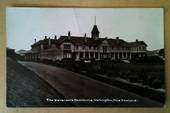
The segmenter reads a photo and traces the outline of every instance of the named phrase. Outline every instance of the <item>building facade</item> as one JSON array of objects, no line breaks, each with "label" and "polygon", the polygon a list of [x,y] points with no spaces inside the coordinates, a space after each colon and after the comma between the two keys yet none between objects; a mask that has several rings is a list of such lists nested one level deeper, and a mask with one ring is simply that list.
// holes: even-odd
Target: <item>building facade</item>
[{"label": "building facade", "polygon": [[97,27],[97,25],[94,25],[92,30],[91,33],[91,37],[87,37],[86,34],[83,36],[71,36],[71,31],[70,33],[69,31],[67,36],[60,36],[57,40],[57,36],[53,36],[55,37],[53,39],[49,37],[45,36],[45,38],[44,39],[37,42],[35,38],[35,43],[31,46],[31,50],[26,53],[25,56],[25,60],[44,60],[46,59],[55,61],[57,60],[61,60],[66,58],[70,58],[76,60],[92,59],[99,60],[104,59],[117,60],[121,60],[126,59],[130,60],[130,59],[142,57],[146,55],[147,48],[147,44],[143,41],[139,41],[137,40],[133,42],[128,42],[123,40],[118,37],[114,38],[115,39],[111,38],[104,37],[106,38],[100,38],[100,33]]}]

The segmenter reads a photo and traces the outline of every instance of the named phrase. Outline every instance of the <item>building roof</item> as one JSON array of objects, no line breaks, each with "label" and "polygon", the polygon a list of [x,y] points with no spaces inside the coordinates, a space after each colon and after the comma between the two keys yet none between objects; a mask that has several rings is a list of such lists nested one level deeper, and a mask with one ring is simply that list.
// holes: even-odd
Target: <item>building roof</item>
[{"label": "building roof", "polygon": [[97,39],[93,37],[93,36],[94,34],[96,38],[96,34],[97,36],[98,37],[99,37],[99,31],[96,24],[96,19],[95,21],[95,25],[93,27],[92,32],[91,30],[92,35],[92,37],[86,37],[86,33],[85,36],[73,36],[69,35],[71,34],[69,31],[67,36],[60,36],[59,40],[58,38],[57,40],[55,35],[55,39],[54,39],[47,38],[47,37],[46,35],[44,40],[41,40],[37,42],[30,46],[34,47],[32,46],[37,46],[41,44],[46,45],[48,45],[49,41],[49,39],[50,39],[51,43],[51,44],[55,44],[57,46],[55,47],[59,47],[63,42],[70,42],[74,44],[75,45],[82,45],[95,46],[99,46],[104,40],[108,40],[107,41],[110,46],[116,47],[114,46],[119,47],[119,46],[124,47],[135,47],[140,45],[144,45],[147,46],[145,42],[143,41],[139,41],[137,40],[133,42],[127,42],[121,39],[118,38],[120,37],[116,37],[116,39],[106,38],[98,38]]},{"label": "building roof", "polygon": [[57,43],[57,39],[53,39],[49,38],[48,39],[40,40],[37,42],[31,45],[32,46],[37,46],[43,43],[44,44],[48,44],[48,40],[50,39],[51,40],[51,44],[56,44]]},{"label": "building roof", "polygon": [[143,45],[147,46],[147,44],[143,41],[138,41],[134,42],[129,42],[128,45],[130,47],[134,46],[133,47],[141,45]]},{"label": "building roof", "polygon": [[121,39],[102,38],[97,39],[97,40],[90,37],[84,37],[74,36],[70,36],[70,40],[68,36],[62,36],[58,39],[58,43],[57,44],[59,45],[64,42],[70,42],[74,44],[75,45],[82,45],[95,46],[99,46],[104,40],[108,40],[107,41],[110,46],[115,46],[113,47],[118,46],[127,47],[138,46],[142,44],[146,45],[147,46],[143,41],[127,42]]},{"label": "building roof", "polygon": [[[104,40],[108,40],[107,41],[110,46],[117,47],[135,47],[140,45],[144,45],[147,46],[145,42],[143,41],[141,41],[127,42],[123,40],[118,38],[114,39],[108,38],[102,38],[94,39],[90,37],[76,36],[60,36],[60,38],[58,39],[50,39],[51,40],[51,44],[55,44],[57,48],[58,47],[64,42],[69,42],[74,44],[75,45],[79,45],[79,46],[83,45],[92,46],[99,46]],[[42,44],[48,44],[48,41],[49,39],[43,39],[45,40],[41,40],[33,44],[32,46],[36,46]]]}]

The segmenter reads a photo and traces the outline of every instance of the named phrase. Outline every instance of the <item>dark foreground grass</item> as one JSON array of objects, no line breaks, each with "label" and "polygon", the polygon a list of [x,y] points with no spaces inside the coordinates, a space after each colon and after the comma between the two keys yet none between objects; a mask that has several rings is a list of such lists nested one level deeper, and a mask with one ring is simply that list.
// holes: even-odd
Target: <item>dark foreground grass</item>
[{"label": "dark foreground grass", "polygon": [[60,98],[64,99],[64,96],[57,91],[46,82],[33,72],[28,69],[15,61],[9,58],[7,58],[7,106],[10,107],[34,107],[59,106],[73,106],[72,103],[68,102],[67,103],[63,102],[55,103],[50,103],[46,101],[46,98],[54,98],[58,99]]}]

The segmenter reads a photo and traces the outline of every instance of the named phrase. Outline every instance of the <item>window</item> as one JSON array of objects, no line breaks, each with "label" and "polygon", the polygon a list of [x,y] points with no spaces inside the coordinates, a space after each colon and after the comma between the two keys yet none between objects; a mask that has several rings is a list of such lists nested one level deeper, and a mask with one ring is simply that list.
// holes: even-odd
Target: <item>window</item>
[{"label": "window", "polygon": [[89,50],[93,49],[92,48],[92,46],[89,46]]},{"label": "window", "polygon": [[84,53],[80,52],[80,58],[83,58],[83,54]]},{"label": "window", "polygon": [[71,54],[69,53],[64,53],[64,58],[71,58]]},{"label": "window", "polygon": [[76,44],[76,50],[80,49],[79,48],[78,44],[77,46]]},{"label": "window", "polygon": [[71,49],[71,45],[69,44],[64,44],[64,49],[68,50],[69,49],[70,50]]},{"label": "window", "polygon": [[89,53],[87,51],[85,54],[85,58],[88,58],[89,57]]},{"label": "window", "polygon": [[94,56],[94,55],[91,51],[90,56],[92,59]]},{"label": "window", "polygon": [[140,45],[139,50],[142,50],[142,47]]},{"label": "window", "polygon": [[98,59],[98,53],[96,51],[95,56],[95,58]]},{"label": "window", "polygon": [[85,46],[83,46],[82,49],[85,50]]},{"label": "window", "polygon": [[86,50],[90,49],[88,48],[90,47],[86,46]]},{"label": "window", "polygon": [[103,46],[103,52],[107,52],[107,46]]}]

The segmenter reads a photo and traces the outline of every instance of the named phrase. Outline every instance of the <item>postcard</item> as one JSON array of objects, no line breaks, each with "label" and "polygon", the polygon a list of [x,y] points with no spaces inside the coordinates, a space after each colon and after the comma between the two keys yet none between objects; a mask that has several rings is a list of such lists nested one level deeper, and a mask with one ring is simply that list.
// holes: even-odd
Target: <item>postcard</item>
[{"label": "postcard", "polygon": [[7,106],[10,107],[162,107],[165,103],[165,65],[164,42],[164,17],[163,8],[49,8],[27,7],[8,7],[6,9],[7,53]]}]

